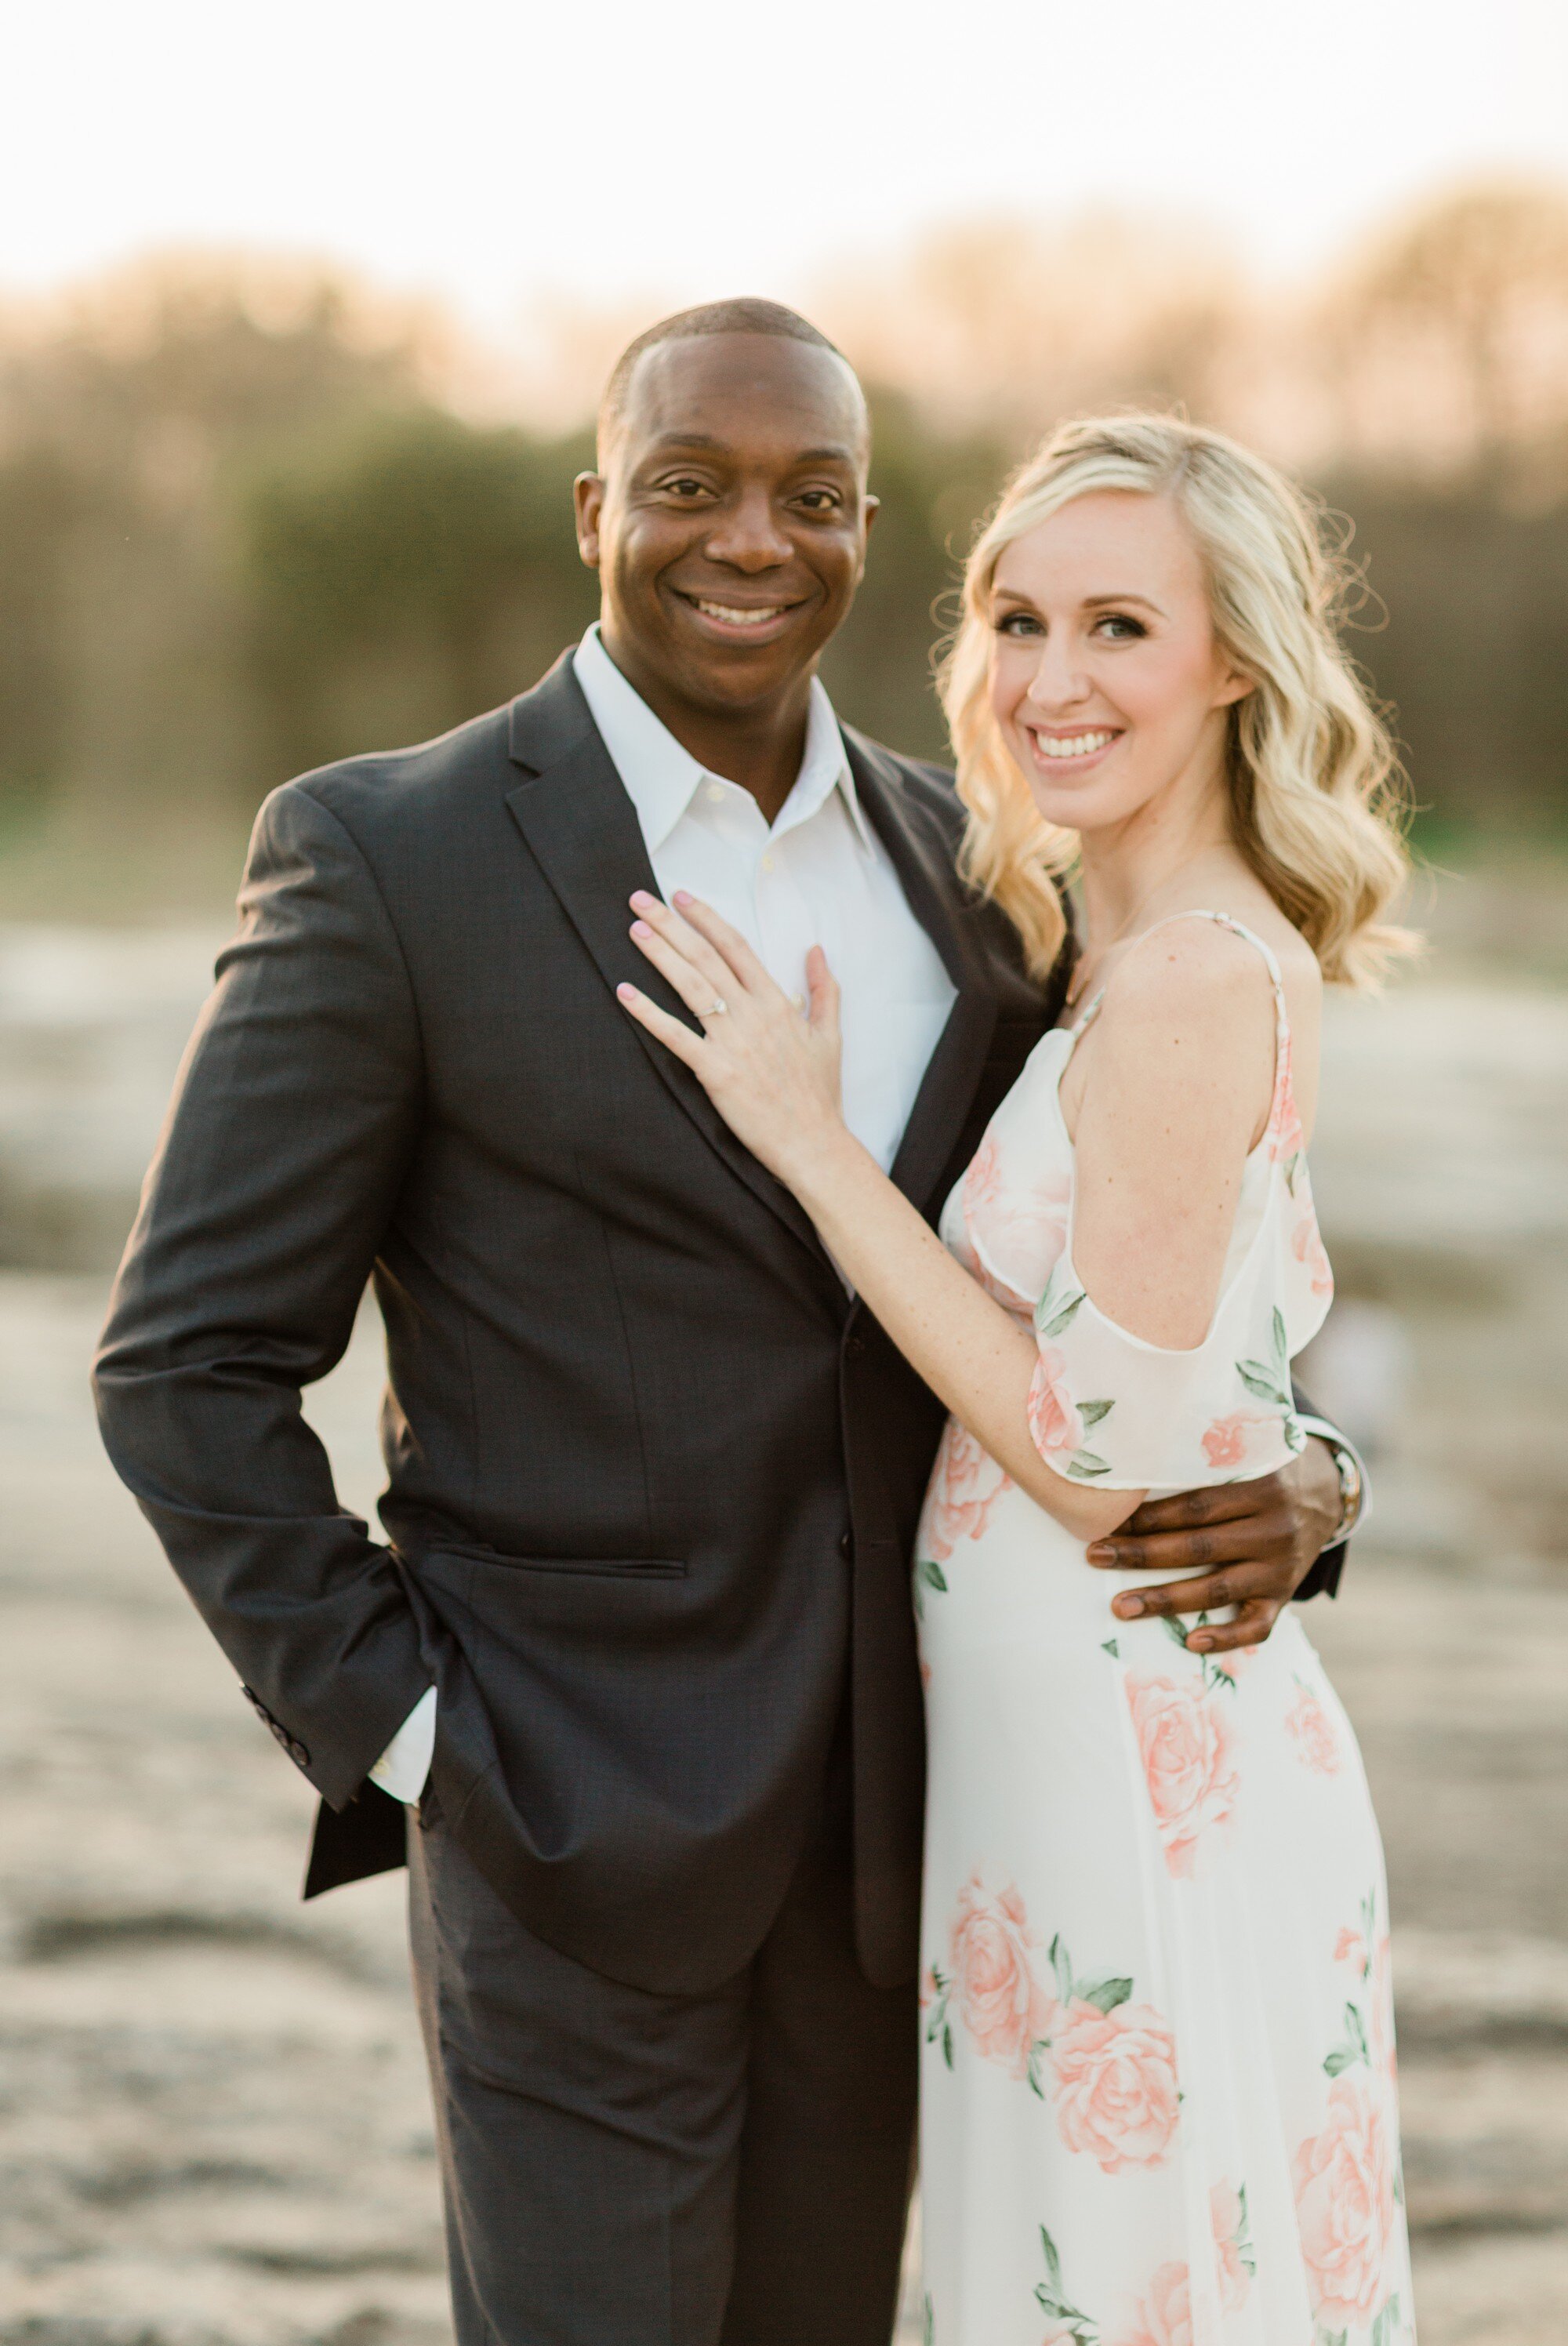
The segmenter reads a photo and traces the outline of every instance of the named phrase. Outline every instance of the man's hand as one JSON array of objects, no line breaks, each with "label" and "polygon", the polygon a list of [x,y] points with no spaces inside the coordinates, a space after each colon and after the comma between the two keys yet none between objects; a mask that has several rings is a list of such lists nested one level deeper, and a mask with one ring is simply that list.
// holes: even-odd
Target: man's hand
[{"label": "man's hand", "polygon": [[1116,1596],[1112,1610],[1123,1619],[1237,1608],[1234,1620],[1193,1630],[1186,1641],[1192,1651],[1227,1650],[1261,1644],[1339,1524],[1342,1501],[1339,1474],[1329,1446],[1314,1436],[1293,1464],[1260,1480],[1201,1489],[1144,1504],[1115,1535],[1088,1546],[1088,1561],[1102,1569],[1196,1573],[1200,1576]]}]

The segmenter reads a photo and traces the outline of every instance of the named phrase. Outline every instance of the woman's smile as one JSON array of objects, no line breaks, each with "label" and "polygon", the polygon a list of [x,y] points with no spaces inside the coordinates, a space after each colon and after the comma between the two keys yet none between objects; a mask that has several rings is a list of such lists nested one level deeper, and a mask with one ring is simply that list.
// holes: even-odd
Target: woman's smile
[{"label": "woman's smile", "polygon": [[1125,728],[1083,725],[1072,729],[1037,725],[1024,719],[1022,726],[1037,765],[1055,778],[1086,772],[1101,764],[1121,738]]}]

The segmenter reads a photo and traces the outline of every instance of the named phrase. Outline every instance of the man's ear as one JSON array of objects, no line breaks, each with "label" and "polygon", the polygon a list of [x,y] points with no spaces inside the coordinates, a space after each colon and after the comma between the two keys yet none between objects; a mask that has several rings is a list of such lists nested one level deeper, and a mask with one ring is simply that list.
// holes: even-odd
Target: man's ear
[{"label": "man's ear", "polygon": [[862,501],[865,526],[868,534],[874,524],[881,508],[881,499],[868,493]]},{"label": "man's ear", "polygon": [[580,558],[587,567],[597,569],[600,562],[599,526],[606,486],[604,477],[598,474],[585,473],[575,477],[573,490],[577,543]]}]

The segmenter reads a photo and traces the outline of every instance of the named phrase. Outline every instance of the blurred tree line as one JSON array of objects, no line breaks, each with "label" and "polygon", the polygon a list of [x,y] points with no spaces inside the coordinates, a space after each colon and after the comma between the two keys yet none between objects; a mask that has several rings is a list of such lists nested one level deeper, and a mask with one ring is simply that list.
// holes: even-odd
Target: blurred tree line
[{"label": "blurred tree line", "polygon": [[[587,429],[559,434],[466,420],[443,394],[440,369],[418,321],[374,320],[362,299],[323,280],[268,301],[238,272],[189,266],[137,277],[74,315],[0,332],[0,849],[66,817],[110,837],[204,819],[237,825],[274,781],[332,756],[425,737],[526,687],[584,627],[597,601],[572,538],[570,481],[592,456]],[[984,230],[936,242],[910,282],[820,308],[873,381],[880,518],[864,590],[824,672],[846,716],[906,749],[942,753],[929,658],[969,536],[1010,464],[1057,413],[1109,400],[1178,402],[1291,457],[1350,523],[1367,584],[1354,648],[1398,717],[1420,801],[1445,827],[1561,831],[1568,815],[1568,201],[1555,189],[1461,194],[1401,226],[1280,327],[1206,254],[1186,274],[1125,229],[1049,248]]]}]

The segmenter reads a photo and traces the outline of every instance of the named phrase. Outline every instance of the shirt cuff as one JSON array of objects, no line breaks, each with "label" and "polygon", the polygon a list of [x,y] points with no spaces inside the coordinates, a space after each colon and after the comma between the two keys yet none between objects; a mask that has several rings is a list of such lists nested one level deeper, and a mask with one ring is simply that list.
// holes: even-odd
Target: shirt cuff
[{"label": "shirt cuff", "polygon": [[1312,1415],[1301,1415],[1298,1422],[1304,1434],[1322,1439],[1331,1449],[1345,1452],[1354,1463],[1360,1478],[1359,1500],[1354,1520],[1334,1545],[1340,1545],[1364,1525],[1371,1511],[1372,1487],[1365,1462],[1355,1446],[1339,1429],[1326,1420]]},{"label": "shirt cuff", "polygon": [[431,1686],[416,1705],[370,1771],[370,1780],[390,1796],[410,1806],[417,1804],[425,1788],[433,1753],[436,1721],[436,1688]]}]

